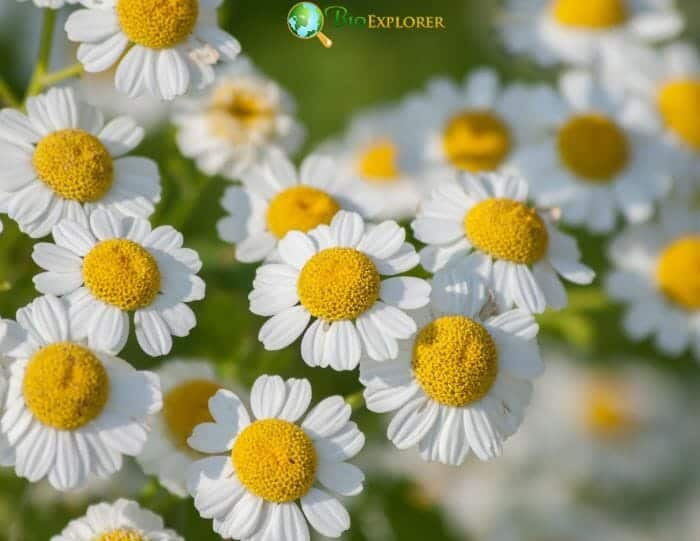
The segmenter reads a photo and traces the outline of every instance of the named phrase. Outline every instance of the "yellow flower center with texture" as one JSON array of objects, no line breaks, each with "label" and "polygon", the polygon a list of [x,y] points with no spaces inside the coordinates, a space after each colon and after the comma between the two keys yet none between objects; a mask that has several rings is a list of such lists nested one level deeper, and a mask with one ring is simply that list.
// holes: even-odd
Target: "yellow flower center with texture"
[{"label": "yellow flower center with texture", "polygon": [[663,86],[658,94],[658,106],[667,127],[682,139],[688,145],[700,153],[700,79],[686,79],[673,81]]},{"label": "yellow flower center with texture", "polygon": [[45,425],[60,430],[75,430],[95,419],[103,410],[109,396],[109,379],[105,369],[99,359],[89,350],[76,344],[66,342],[50,344],[41,349],[30,359],[25,372],[23,384],[23,392],[25,403],[36,419]]},{"label": "yellow flower center with texture", "polygon": [[369,182],[374,183],[385,183],[394,181],[398,178],[400,174],[398,166],[398,148],[393,142],[387,139],[382,139],[365,148],[358,161],[358,170],[361,176]]},{"label": "yellow flower center with texture", "polygon": [[636,422],[625,399],[623,390],[614,385],[599,383],[586,390],[583,417],[584,423],[588,430],[594,435],[601,438],[617,437],[629,432],[635,426]]},{"label": "yellow flower center with texture", "polygon": [[625,0],[554,0],[552,7],[552,13],[555,20],[561,25],[584,29],[604,29],[622,25],[627,19],[628,13]]},{"label": "yellow flower center with texture", "polygon": [[210,413],[207,401],[222,387],[215,382],[202,379],[197,379],[184,382],[166,393],[163,399],[163,408],[162,412],[164,420],[173,442],[178,448],[189,450],[187,440],[196,426],[203,423],[213,422],[213,418]]},{"label": "yellow flower center with texture", "polygon": [[370,258],[356,249],[336,247],[322,250],[308,260],[302,269],[298,279],[297,288],[301,304],[315,317],[328,321],[352,320],[370,308],[378,299],[380,287],[380,276],[374,264]]},{"label": "yellow flower center with texture", "polygon": [[256,137],[273,135],[275,126],[273,120],[276,113],[276,106],[264,99],[253,89],[243,88],[230,82],[222,82],[213,92],[208,111],[208,122],[213,134],[236,144],[242,144],[250,141],[254,132]]},{"label": "yellow flower center with texture", "polygon": [[329,224],[334,216],[340,209],[340,205],[327,193],[314,187],[298,185],[287,189],[279,193],[270,201],[266,216],[268,227],[272,234],[281,239],[290,231],[295,230],[307,232],[321,224]]},{"label": "yellow flower center with texture", "polygon": [[252,493],[269,502],[283,503],[297,500],[306,494],[313,484],[317,468],[317,454],[311,438],[298,426],[290,422],[278,419],[266,419],[256,421],[244,429],[235,440],[231,455],[234,469],[241,483]]},{"label": "yellow flower center with texture", "polygon": [[95,297],[102,301],[127,311],[134,310],[150,305],[160,290],[161,274],[155,258],[142,246],[130,240],[121,238],[102,241],[92,248],[84,258],[82,271],[85,285]]},{"label": "yellow flower center with texture", "polygon": [[498,353],[492,337],[482,325],[464,316],[443,316],[431,322],[420,330],[414,344],[412,365],[416,379],[428,397],[441,404],[454,407],[461,407],[475,402],[486,396],[496,380],[498,369]]},{"label": "yellow flower center with texture", "polygon": [[191,34],[197,22],[199,13],[199,0],[117,0],[116,11],[121,29],[130,41],[139,45],[152,49],[164,49],[171,48],[185,41]]},{"label": "yellow flower center with texture", "polygon": [[602,115],[596,114],[585,114],[572,117],[560,128],[557,138],[557,145],[560,158],[566,167],[580,178],[596,184],[609,182],[626,167],[629,159],[629,147],[626,135],[614,122]]},{"label": "yellow flower center with texture", "polygon": [[136,530],[128,528],[119,528],[121,529],[112,530],[102,534],[94,541],[146,541],[146,539]]},{"label": "yellow flower center with texture", "polygon": [[113,162],[110,154],[98,138],[87,132],[77,129],[66,129],[51,133],[40,140],[35,149],[32,160],[34,168],[40,180],[62,198],[84,203],[98,201],[110,188],[114,178]]},{"label": "yellow flower center with texture", "polygon": [[459,169],[471,172],[495,171],[503,162],[511,150],[512,141],[508,126],[493,112],[487,110],[463,111],[452,117],[446,124],[443,135],[443,149],[450,163]]},{"label": "yellow flower center with texture", "polygon": [[660,288],[666,296],[677,304],[689,310],[700,310],[700,235],[691,235],[677,239],[664,249],[660,256],[657,268],[657,281]]},{"label": "yellow flower center with texture", "polygon": [[479,202],[467,212],[464,222],[467,238],[476,248],[496,258],[520,264],[532,264],[543,258],[546,253],[548,245],[548,233],[545,223],[535,210],[518,201],[501,198],[491,198]]}]

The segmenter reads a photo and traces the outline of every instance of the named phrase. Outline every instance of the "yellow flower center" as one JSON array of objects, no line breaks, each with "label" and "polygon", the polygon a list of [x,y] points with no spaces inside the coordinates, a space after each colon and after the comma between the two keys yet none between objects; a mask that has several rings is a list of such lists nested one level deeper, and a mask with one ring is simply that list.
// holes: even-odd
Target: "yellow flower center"
[{"label": "yellow flower center", "polygon": [[136,530],[128,528],[119,528],[121,529],[112,530],[102,534],[94,541],[146,541],[146,539]]},{"label": "yellow flower center", "polygon": [[604,29],[621,25],[626,21],[628,13],[625,0],[554,0],[552,7],[553,18],[561,25],[585,29]]},{"label": "yellow flower center", "polygon": [[252,89],[244,88],[230,82],[223,82],[214,90],[209,107],[208,121],[213,134],[239,145],[249,139],[249,130],[254,129],[256,134],[270,135],[274,127],[272,120],[276,112],[276,107],[265,100]]},{"label": "yellow flower center", "polygon": [[199,0],[118,0],[116,10],[121,29],[130,41],[151,49],[164,49],[173,47],[185,41],[192,32],[198,19],[199,11]]},{"label": "yellow flower center", "polygon": [[213,418],[210,413],[207,401],[222,387],[216,383],[202,378],[185,382],[170,390],[163,398],[163,417],[171,438],[175,445],[181,449],[190,450],[187,440],[196,426],[203,423],[213,422]]},{"label": "yellow flower center", "polygon": [[66,129],[54,132],[44,137],[38,142],[33,155],[33,165],[38,177],[42,181],[58,195],[65,199],[75,200],[82,203],[97,201],[111,188],[114,174],[112,157],[98,138],[82,130],[76,129]]},{"label": "yellow flower center", "polygon": [[658,96],[658,106],[668,128],[695,150],[700,152],[700,79],[682,79],[669,82],[662,87]]},{"label": "yellow flower center", "polygon": [[302,305],[315,317],[328,321],[352,320],[370,308],[378,298],[380,286],[380,276],[374,264],[370,258],[356,249],[335,247],[323,250],[314,255],[302,268],[297,285],[298,294]]},{"label": "yellow flower center", "polygon": [[380,139],[364,149],[359,158],[357,166],[361,176],[369,182],[374,183],[385,183],[393,181],[399,177],[400,173],[397,162],[398,158],[398,148],[393,142],[387,139]]},{"label": "yellow flower center", "polygon": [[464,111],[452,117],[446,124],[443,135],[443,149],[450,163],[457,168],[471,172],[494,171],[501,165],[511,150],[511,136],[507,125],[493,112],[486,110],[480,111]]},{"label": "yellow flower center", "polygon": [[100,360],[89,350],[76,344],[66,342],[50,344],[36,352],[27,365],[23,383],[23,392],[25,403],[36,419],[45,425],[61,430],[75,430],[95,419],[102,411],[109,397],[109,378]]},{"label": "yellow flower center", "polygon": [[567,168],[583,179],[593,183],[605,183],[610,181],[625,168],[629,159],[629,150],[628,141],[624,132],[612,121],[604,116],[597,114],[585,114],[572,117],[560,128],[557,139],[558,150],[560,158]]},{"label": "yellow flower center", "polygon": [[332,197],[322,190],[308,186],[299,185],[286,189],[279,193],[270,201],[266,216],[268,228],[276,237],[281,239],[290,231],[294,230],[307,232],[321,224],[329,224],[336,213],[340,210],[340,206]]},{"label": "yellow flower center", "polygon": [[630,431],[635,426],[636,422],[630,410],[622,390],[611,384],[599,383],[586,390],[583,417],[584,424],[593,435],[602,438],[608,438],[620,436]]},{"label": "yellow flower center", "polygon": [[486,396],[496,380],[498,369],[498,356],[496,346],[491,336],[482,325],[464,316],[443,316],[431,322],[420,330],[414,344],[412,365],[416,379],[428,397],[441,404],[454,407],[462,407],[477,401]]},{"label": "yellow flower center", "polygon": [[160,289],[161,275],[156,259],[142,246],[130,240],[121,238],[102,241],[92,248],[84,258],[82,271],[85,285],[95,297],[122,310],[130,311],[147,306],[154,300]]},{"label": "yellow flower center", "polygon": [[700,310],[700,235],[691,235],[677,239],[664,249],[660,256],[657,268],[657,283],[666,296],[679,305],[689,310]]},{"label": "yellow flower center", "polygon": [[535,210],[520,202],[502,198],[491,198],[479,202],[469,210],[465,217],[465,231],[469,241],[478,249],[496,258],[522,264],[532,264],[540,260],[545,255],[548,245],[548,235],[545,223]]},{"label": "yellow flower center", "polygon": [[232,451],[232,462],[238,479],[249,491],[269,502],[283,503],[297,500],[306,494],[314,482],[317,466],[317,454],[311,438],[298,426],[290,422],[278,419],[266,419],[256,421],[245,428],[235,441]]}]

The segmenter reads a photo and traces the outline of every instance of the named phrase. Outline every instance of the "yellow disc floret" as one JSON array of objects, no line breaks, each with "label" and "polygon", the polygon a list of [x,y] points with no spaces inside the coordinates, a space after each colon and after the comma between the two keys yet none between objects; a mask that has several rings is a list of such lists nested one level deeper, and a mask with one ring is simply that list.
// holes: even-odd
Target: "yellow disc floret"
[{"label": "yellow disc floret", "polygon": [[386,139],[382,139],[375,142],[364,149],[359,158],[357,166],[360,175],[369,182],[376,183],[384,183],[394,181],[399,177],[398,161],[398,147],[390,140]]},{"label": "yellow disc floret", "polygon": [[657,274],[657,280],[660,288],[667,297],[679,305],[689,310],[700,310],[700,235],[689,235],[675,240],[663,250],[658,261]]},{"label": "yellow disc floret", "polygon": [[226,81],[217,86],[212,95],[208,110],[208,123],[213,134],[234,144],[243,144],[260,137],[267,137],[274,134],[275,125],[274,118],[277,112],[277,104],[271,102],[262,95],[262,89],[245,86]]},{"label": "yellow disc floret", "polygon": [[51,133],[40,140],[35,149],[32,160],[38,178],[62,198],[81,202],[81,203],[98,201],[111,187],[114,174],[111,155],[97,137],[87,132],[77,129],[66,129]]},{"label": "yellow disc floret", "polygon": [[503,162],[511,150],[511,136],[507,125],[493,112],[487,110],[463,111],[452,117],[446,124],[443,135],[443,149],[450,163],[459,169],[471,172],[495,171]]},{"label": "yellow disc floret", "polygon": [[45,425],[61,430],[75,430],[95,419],[103,410],[109,396],[109,378],[100,360],[86,348],[70,342],[50,344],[41,349],[30,359],[25,372],[23,384],[23,392],[25,403],[36,419]]},{"label": "yellow disc floret", "polygon": [[454,407],[461,407],[477,401],[485,396],[494,384],[498,371],[498,356],[496,346],[490,334],[482,325],[464,316],[443,316],[431,322],[419,331],[414,344],[412,366],[416,379],[428,397],[441,404]]},{"label": "yellow disc floret", "polygon": [[297,500],[306,494],[314,482],[317,466],[317,454],[311,438],[298,426],[290,422],[278,419],[266,419],[256,421],[244,429],[235,441],[232,451],[232,463],[238,479],[249,491],[269,502],[283,503]]},{"label": "yellow disc floret", "polygon": [[222,387],[215,382],[202,379],[197,379],[184,382],[166,393],[163,398],[163,408],[162,412],[165,423],[174,444],[181,449],[188,450],[187,440],[197,425],[213,421],[208,405],[208,400]]},{"label": "yellow disc floret", "polygon": [[669,82],[662,87],[658,96],[658,106],[667,127],[671,130],[693,149],[700,152],[700,79],[684,79]]},{"label": "yellow disc floret", "polygon": [[147,541],[139,531],[129,528],[120,528],[102,534],[97,537],[95,541]]},{"label": "yellow disc floret", "polygon": [[584,397],[583,418],[584,424],[593,435],[602,438],[616,437],[627,433],[636,425],[636,421],[629,406],[623,389],[619,385],[602,382],[597,382],[586,389]]},{"label": "yellow disc floret", "polygon": [[572,117],[559,129],[557,141],[559,156],[565,166],[580,178],[593,183],[605,183],[613,180],[615,176],[625,168],[629,159],[629,147],[626,135],[613,121],[600,114],[585,114]]},{"label": "yellow disc floret", "polygon": [[173,47],[185,41],[191,34],[197,22],[199,13],[199,0],[117,0],[116,11],[121,29],[130,41],[139,45],[152,49],[164,49]]},{"label": "yellow disc floret", "polygon": [[106,239],[94,246],[84,258],[82,271],[85,285],[96,298],[124,310],[134,310],[150,305],[160,290],[161,276],[157,262],[150,252],[130,239]]},{"label": "yellow disc floret", "polygon": [[465,231],[469,241],[478,249],[496,258],[522,264],[532,264],[540,260],[546,253],[548,245],[548,235],[545,223],[535,210],[520,202],[502,198],[492,198],[481,201],[469,210],[465,217]]},{"label": "yellow disc floret", "polygon": [[585,29],[604,29],[621,25],[626,21],[628,13],[625,0],[554,0],[552,7],[552,13],[555,20],[561,25]]},{"label": "yellow disc floret", "polygon": [[380,276],[374,264],[370,258],[356,249],[335,247],[322,250],[315,255],[303,266],[298,280],[297,289],[301,303],[313,316],[328,321],[353,320],[370,308],[378,298],[380,286]]},{"label": "yellow disc floret", "polygon": [[278,238],[282,238],[290,231],[294,230],[307,232],[321,224],[329,224],[340,208],[339,204],[327,193],[314,187],[298,185],[287,189],[279,193],[271,200],[267,211],[266,218],[269,230]]}]

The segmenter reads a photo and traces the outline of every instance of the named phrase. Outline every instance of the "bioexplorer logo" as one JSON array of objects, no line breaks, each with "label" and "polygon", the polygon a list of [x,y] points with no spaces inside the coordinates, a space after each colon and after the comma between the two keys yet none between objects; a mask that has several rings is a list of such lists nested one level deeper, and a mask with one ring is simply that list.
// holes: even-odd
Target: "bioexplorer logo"
[{"label": "bioexplorer logo", "polygon": [[287,16],[287,24],[293,35],[301,39],[318,38],[326,48],[332,47],[333,41],[322,32],[325,22],[332,24],[335,28],[348,27],[362,27],[372,30],[443,30],[447,28],[443,17],[431,15],[410,16],[396,15],[380,15],[372,13],[364,15],[351,15],[347,7],[340,5],[332,5],[321,9],[316,3],[303,1],[293,5]]}]

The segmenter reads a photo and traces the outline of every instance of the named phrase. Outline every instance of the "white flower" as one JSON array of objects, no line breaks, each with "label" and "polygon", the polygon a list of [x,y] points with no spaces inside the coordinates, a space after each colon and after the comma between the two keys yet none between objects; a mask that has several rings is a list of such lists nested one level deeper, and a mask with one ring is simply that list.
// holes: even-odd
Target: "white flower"
[{"label": "white flower", "polygon": [[623,322],[626,333],[634,340],[640,340],[652,336],[657,348],[670,355],[678,355],[690,346],[696,359],[700,362],[700,274],[698,270],[700,263],[700,215],[696,209],[691,209],[680,204],[668,204],[660,209],[658,222],[629,227],[613,240],[609,249],[609,257],[615,269],[606,277],[605,285],[607,292],[614,298],[626,304],[627,308]]},{"label": "white flower", "polygon": [[378,202],[360,187],[343,182],[334,161],[330,157],[317,154],[310,155],[302,162],[298,175],[294,166],[279,149],[269,148],[262,163],[245,171],[242,175],[243,186],[227,187],[221,202],[228,215],[220,220],[217,225],[219,236],[225,241],[236,244],[236,258],[243,262],[256,262],[264,259],[275,260],[279,258],[276,252],[280,240],[290,231],[300,231],[305,233],[322,224],[328,224],[340,209],[358,212],[365,218],[372,217],[378,209]]},{"label": "white flower", "polygon": [[456,269],[447,269],[435,274],[430,306],[414,312],[418,330],[413,340],[402,342],[397,359],[381,363],[363,360],[360,365],[360,381],[365,387],[364,396],[368,409],[379,413],[397,411],[387,430],[387,436],[399,450],[418,445],[422,459],[454,465],[462,464],[471,448],[479,459],[486,460],[500,455],[504,440],[515,433],[522,421],[531,391],[531,380],[544,370],[535,338],[539,329],[532,315],[520,310],[511,310],[494,317],[482,315],[489,308],[487,290],[482,279],[474,276],[466,278]]},{"label": "white flower", "polygon": [[213,421],[208,408],[208,401],[223,385],[211,364],[204,361],[191,361],[175,359],[166,361],[158,371],[163,397],[163,407],[152,419],[152,430],[143,451],[137,458],[145,473],[157,476],[159,483],[171,492],[181,497],[187,496],[187,491],[185,482],[188,466],[203,456],[187,445],[187,439],[198,424]]},{"label": "white flower", "polygon": [[[264,265],[258,268],[250,296],[250,310],[255,314],[272,317],[260,328],[259,339],[267,350],[276,350],[288,346],[303,334],[301,345],[302,358],[310,366],[330,366],[336,370],[353,370],[364,353],[378,361],[395,358],[398,352],[397,339],[408,339],[416,330],[415,323],[403,310],[421,307],[428,303],[430,287],[426,281],[413,277],[394,277],[381,280],[382,275],[392,276],[412,269],[419,262],[413,246],[405,242],[405,230],[393,221],[385,221],[378,225],[366,227],[360,215],[340,210],[328,226],[322,225],[306,234],[296,231],[289,232],[279,244],[280,263]],[[308,326],[312,317],[317,319]]]},{"label": "white flower", "polygon": [[52,88],[46,94],[28,99],[26,116],[15,109],[3,109],[0,113],[0,152],[3,156],[4,167],[0,168],[0,207],[18,223],[22,231],[35,238],[47,235],[55,224],[66,217],[85,225],[90,211],[97,208],[113,209],[126,215],[148,217],[154,210],[154,204],[160,200],[160,180],[156,162],[146,158],[125,156],[143,140],[144,130],[127,117],[119,117],[104,125],[102,114],[96,109],[77,100],[73,90]]},{"label": "white flower", "polygon": [[65,302],[52,296],[38,298],[17,312],[17,322],[3,320],[4,331],[1,346],[4,354],[13,360],[10,370],[9,387],[0,426],[3,437],[1,453],[3,463],[13,462],[16,474],[34,482],[46,477],[52,486],[60,491],[84,486],[91,474],[105,479],[121,468],[123,455],[136,455],[143,449],[149,429],[147,418],[161,408],[161,394],[157,376],[153,373],[135,370],[126,362],[102,350],[85,345],[71,330],[71,319]]},{"label": "white flower", "polygon": [[165,529],[162,518],[148,510],[142,508],[134,501],[120,499],[111,504],[105,502],[89,506],[84,517],[72,520],[60,534],[52,537],[50,541],[91,541],[100,540],[110,541],[114,540],[137,541],[185,541],[182,537],[172,530]]},{"label": "white flower", "polygon": [[103,210],[96,210],[89,216],[89,227],[65,219],[53,228],[54,243],[37,243],[31,256],[39,266],[47,271],[34,276],[35,287],[41,292],[65,296],[70,306],[71,326],[76,336],[85,337],[91,347],[113,352],[121,351],[129,335],[129,313],[133,311],[136,336],[142,350],[152,356],[168,354],[172,346],[172,336],[185,337],[196,324],[195,315],[185,303],[203,299],[206,285],[196,274],[201,269],[201,261],[194,250],[182,247],[183,236],[171,226],[160,226],[153,229],[147,220],[125,217]]},{"label": "white flower", "polygon": [[[32,0],[35,5],[40,8],[45,8],[58,9],[62,7],[67,4],[75,4],[80,2],[82,0]],[[18,0],[20,2],[24,2],[28,0]]]},{"label": "white flower", "polygon": [[500,30],[504,42],[510,51],[531,56],[539,65],[550,66],[559,63],[580,65],[593,63],[606,41],[615,40],[654,43],[670,39],[680,34],[685,25],[682,15],[676,8],[673,0],[510,0],[506,5]]},{"label": "white flower", "polygon": [[220,174],[231,180],[238,180],[243,171],[253,165],[260,163],[267,148],[277,146],[292,155],[303,142],[304,130],[296,118],[294,101],[277,83],[259,72],[248,58],[240,56],[233,63],[227,64],[217,71],[216,81],[205,94],[190,98],[184,98],[176,102],[172,121],[178,126],[177,142],[181,152],[186,156],[195,159],[199,169],[208,175]]},{"label": "white flower", "polygon": [[251,421],[244,405],[234,393],[221,389],[209,402],[210,413],[215,421],[197,426],[188,441],[190,446],[202,452],[216,455],[196,462],[188,471],[188,489],[193,496],[195,506],[202,517],[214,519],[214,530],[224,538],[309,541],[307,522],[324,537],[337,537],[350,527],[350,517],[344,506],[323,488],[315,486],[318,482],[326,489],[343,496],[358,495],[363,489],[364,475],[357,467],[346,462],[362,449],[365,439],[355,423],[350,421],[351,409],[341,396],[332,396],[321,401],[297,424],[308,408],[311,398],[311,386],[306,379],[283,379],[278,376],[263,375],[256,380],[251,391],[251,409],[256,420]]},{"label": "white flower", "polygon": [[69,40],[80,43],[76,56],[87,72],[102,72],[117,64],[115,83],[117,90],[131,97],[147,94],[167,100],[186,93],[191,86],[202,88],[214,81],[214,71],[212,67],[219,59],[233,60],[241,50],[237,40],[219,28],[216,19],[216,10],[223,0],[178,0],[174,2],[163,2],[159,0],[81,0],[86,7],[71,14],[65,25]]},{"label": "white flower", "polygon": [[459,265],[463,273],[477,273],[488,280],[500,311],[515,306],[533,313],[542,313],[547,306],[559,310],[567,305],[566,292],[557,275],[577,284],[589,284],[594,278],[593,271],[579,262],[580,254],[575,240],[559,231],[544,213],[526,205],[528,185],[520,176],[509,174],[484,174],[476,176],[465,173],[435,189],[430,199],[423,204],[416,219],[411,224],[416,238],[428,245],[420,252],[422,265],[429,271],[434,272],[449,265]]},{"label": "white flower", "polygon": [[560,78],[560,89],[563,100],[552,96],[551,109],[561,113],[548,119],[536,119],[547,137],[520,148],[513,160],[515,165],[531,182],[531,196],[540,207],[560,207],[564,223],[583,225],[594,233],[606,233],[613,229],[619,210],[629,222],[645,221],[652,215],[655,201],[665,196],[671,185],[671,157],[668,146],[661,141],[656,133],[649,132],[638,121],[634,113],[635,103],[625,97],[619,88],[613,88],[598,81],[589,73],[581,71],[569,71]]}]

